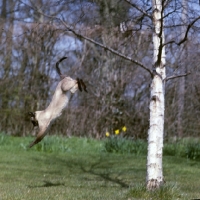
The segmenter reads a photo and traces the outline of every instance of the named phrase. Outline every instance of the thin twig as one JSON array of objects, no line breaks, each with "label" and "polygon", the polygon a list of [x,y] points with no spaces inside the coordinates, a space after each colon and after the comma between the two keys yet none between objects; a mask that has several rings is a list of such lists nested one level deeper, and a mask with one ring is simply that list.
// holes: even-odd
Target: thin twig
[{"label": "thin twig", "polygon": [[168,77],[165,78],[164,81],[168,81],[168,80],[177,78],[189,75],[190,74],[192,73],[190,72],[188,72],[184,74],[175,75]]},{"label": "thin twig", "polygon": [[131,6],[135,8],[146,16],[150,18],[151,20],[152,18],[152,16],[148,14],[145,10],[142,9],[135,4],[133,3],[129,0],[123,0],[126,2],[131,5]]},{"label": "thin twig", "polygon": [[64,21],[59,18],[54,16],[50,16],[42,13],[39,14],[42,14],[47,17],[50,18],[58,20],[64,25],[67,30],[65,31],[69,31],[71,32],[75,35],[80,38],[82,38],[90,42],[103,48],[108,51],[109,51],[118,56],[125,59],[130,61],[141,67],[150,73],[150,75],[152,75],[152,71],[147,67],[140,62],[136,60],[117,51],[112,48],[107,46],[92,39],[88,37],[83,35],[76,30],[71,26],[67,25]]},{"label": "thin twig", "polygon": [[151,70],[144,65],[140,62],[136,60],[117,51],[112,48],[107,46],[92,39],[79,33],[73,29],[63,21],[64,20],[59,19],[63,25],[68,29],[66,30],[71,32],[78,37],[82,38],[86,40],[103,48],[106,50],[107,50],[120,57],[130,61],[136,64],[141,67],[147,71],[151,74],[152,74]]},{"label": "thin twig", "polygon": [[183,39],[181,41],[177,42],[174,40],[168,42],[162,45],[165,46],[169,44],[172,44],[173,43],[179,46],[186,41],[187,41],[188,34],[190,29],[194,24],[196,22],[200,19],[200,16],[195,19],[189,24],[188,25],[186,30],[185,35]]},{"label": "thin twig", "polygon": [[[69,31],[71,32],[75,35],[80,38],[82,38],[90,42],[103,48],[108,51],[109,51],[118,56],[125,59],[130,61],[143,68],[144,69],[152,75],[153,74],[151,70],[140,62],[115,50],[112,48],[107,46],[92,39],[86,36],[85,36],[78,32],[78,30],[75,30],[74,27],[71,26],[67,24],[61,19],[60,18],[55,16],[47,15],[41,12],[40,9],[37,9],[38,10],[36,11],[42,15],[51,19],[60,21],[65,27],[67,30],[65,31]],[[33,8],[31,9],[36,9],[36,8],[33,7],[27,4],[22,1],[19,2],[21,2],[27,6]]]}]

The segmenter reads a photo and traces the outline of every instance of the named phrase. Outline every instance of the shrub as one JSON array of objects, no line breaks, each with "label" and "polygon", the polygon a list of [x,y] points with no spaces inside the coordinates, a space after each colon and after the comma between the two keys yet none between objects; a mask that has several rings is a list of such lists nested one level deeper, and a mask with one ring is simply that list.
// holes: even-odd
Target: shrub
[{"label": "shrub", "polygon": [[146,142],[145,142],[141,140],[136,140],[128,139],[128,138],[117,135],[112,135],[104,141],[104,147],[106,152],[113,153],[129,153],[139,155],[145,155],[147,152],[147,146]]},{"label": "shrub", "polygon": [[186,154],[187,158],[194,160],[196,160],[200,161],[200,144],[198,143],[189,143],[187,146],[186,150]]},{"label": "shrub", "polygon": [[164,156],[176,156],[185,157],[185,154],[186,144],[185,144],[182,142],[178,142],[176,143],[166,143],[164,144],[163,153]]}]

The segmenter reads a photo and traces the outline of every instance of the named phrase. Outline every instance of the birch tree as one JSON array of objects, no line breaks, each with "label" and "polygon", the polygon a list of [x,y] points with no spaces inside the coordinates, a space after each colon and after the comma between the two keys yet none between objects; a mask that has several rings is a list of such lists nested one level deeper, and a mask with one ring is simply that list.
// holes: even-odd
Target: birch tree
[{"label": "birch tree", "polygon": [[164,85],[166,76],[165,63],[166,63],[165,58],[165,47],[163,46],[165,38],[163,28],[163,5],[162,0],[152,0],[153,14],[152,12],[153,28],[153,64],[152,62],[153,70],[153,77],[151,85],[150,108],[150,122],[148,134],[148,145],[147,168],[147,189],[158,188],[163,182],[163,173],[162,160],[163,146],[164,124],[164,112],[165,106],[164,101],[165,87]]},{"label": "birch tree", "polygon": [[[199,16],[197,17],[189,23],[183,32],[184,28],[181,29],[182,33],[179,39],[179,43],[172,39],[165,43],[164,24],[164,20],[170,13],[170,12],[164,15],[164,11],[166,7],[169,2],[161,0],[152,0],[152,11],[153,33],[153,64],[152,62],[153,73],[151,86],[150,107],[150,123],[148,133],[148,144],[147,167],[147,175],[146,179],[147,183],[147,189],[151,190],[155,188],[159,188],[164,182],[163,173],[162,159],[163,155],[164,127],[165,95],[165,83],[167,80],[181,77],[184,77],[190,73],[185,73],[177,75],[170,76],[166,77],[166,67],[165,69],[166,60],[165,47],[169,44],[174,44],[180,46],[187,41],[190,29],[200,18]],[[184,25],[185,27],[186,16],[185,11],[186,7],[186,3],[184,0],[183,3],[184,9],[183,7],[184,14],[181,16],[184,21]],[[185,84],[184,79],[180,82],[182,83],[181,90],[182,91]],[[184,104],[184,98],[180,96],[181,102],[178,103]],[[183,112],[183,105],[179,105],[179,109],[181,107],[181,112]],[[182,96],[183,94],[178,93]],[[180,121],[180,115],[179,118]]]}]

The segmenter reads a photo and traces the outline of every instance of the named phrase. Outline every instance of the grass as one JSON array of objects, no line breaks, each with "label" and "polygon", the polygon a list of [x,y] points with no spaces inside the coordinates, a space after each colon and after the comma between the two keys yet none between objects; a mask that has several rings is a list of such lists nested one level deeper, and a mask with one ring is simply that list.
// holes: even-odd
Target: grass
[{"label": "grass", "polygon": [[[126,153],[123,149],[123,153],[108,153],[105,147],[106,141],[100,141],[84,138],[66,138],[51,136],[45,138],[42,142],[31,149],[26,149],[26,146],[34,139],[29,137],[24,138],[8,136],[1,134],[0,137],[0,200],[32,200],[36,199],[81,200],[118,200],[151,199],[155,200],[166,199],[196,199],[200,198],[200,161],[193,160],[180,156],[165,155],[163,161],[166,184],[159,191],[147,192],[144,186],[146,173],[146,157],[145,152],[141,151],[141,142],[137,142],[138,152]],[[171,147],[168,146],[168,154]]]}]

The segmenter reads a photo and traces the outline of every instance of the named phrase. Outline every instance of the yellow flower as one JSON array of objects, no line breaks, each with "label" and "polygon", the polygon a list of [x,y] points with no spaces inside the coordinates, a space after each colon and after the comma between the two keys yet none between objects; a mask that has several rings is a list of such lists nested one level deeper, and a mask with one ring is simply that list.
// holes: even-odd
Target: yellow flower
[{"label": "yellow flower", "polygon": [[125,125],[123,128],[122,126],[122,131],[125,132],[126,132],[127,129]]},{"label": "yellow flower", "polygon": [[115,134],[118,135],[119,133],[119,129],[117,129],[116,131],[115,129]]},{"label": "yellow flower", "polygon": [[108,133],[107,131],[105,135],[107,136],[105,137],[107,137],[111,136],[110,135],[109,131]]}]

